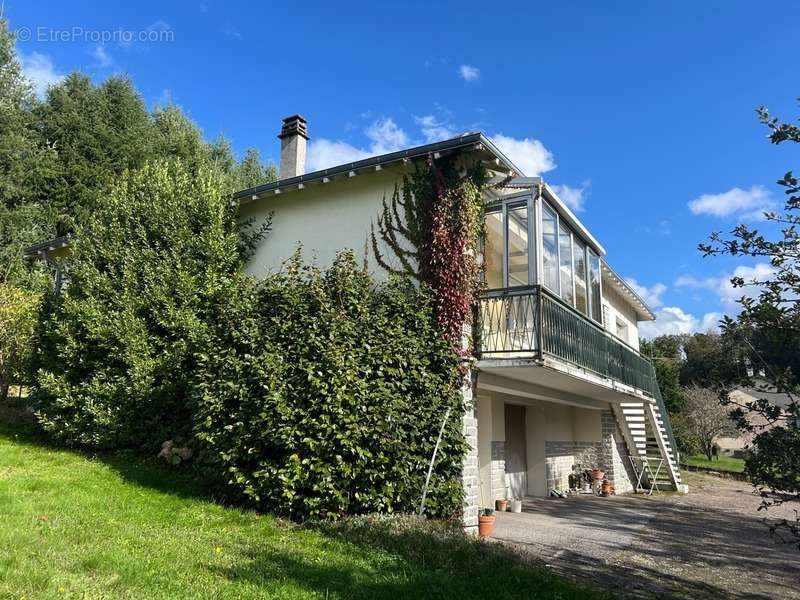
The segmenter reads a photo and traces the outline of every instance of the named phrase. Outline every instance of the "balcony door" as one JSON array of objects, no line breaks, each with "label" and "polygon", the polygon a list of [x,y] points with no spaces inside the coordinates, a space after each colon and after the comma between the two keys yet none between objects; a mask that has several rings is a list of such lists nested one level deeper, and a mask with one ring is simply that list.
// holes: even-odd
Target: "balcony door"
[{"label": "balcony door", "polygon": [[526,193],[512,196],[490,206],[485,212],[484,266],[486,287],[490,290],[494,290],[529,286],[535,283],[535,262],[534,253],[535,245],[532,194]]}]

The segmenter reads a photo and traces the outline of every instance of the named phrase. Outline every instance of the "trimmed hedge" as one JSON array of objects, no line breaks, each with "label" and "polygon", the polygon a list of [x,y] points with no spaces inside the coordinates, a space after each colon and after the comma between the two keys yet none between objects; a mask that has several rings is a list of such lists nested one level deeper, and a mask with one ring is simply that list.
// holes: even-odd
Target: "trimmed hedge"
[{"label": "trimmed hedge", "polygon": [[452,407],[437,459],[426,504],[429,514],[449,517],[461,512],[462,493],[459,478],[466,445],[461,430],[462,398],[455,385],[458,380],[458,358],[436,328],[429,294],[398,278],[378,285],[358,267],[352,253],[342,253],[327,272],[302,265],[297,254],[284,271],[254,285],[244,278],[220,306],[215,329],[197,360],[195,392],[195,434],[203,464],[228,497],[295,518],[334,518],[345,514],[415,511],[419,503],[427,469],[444,415]]}]

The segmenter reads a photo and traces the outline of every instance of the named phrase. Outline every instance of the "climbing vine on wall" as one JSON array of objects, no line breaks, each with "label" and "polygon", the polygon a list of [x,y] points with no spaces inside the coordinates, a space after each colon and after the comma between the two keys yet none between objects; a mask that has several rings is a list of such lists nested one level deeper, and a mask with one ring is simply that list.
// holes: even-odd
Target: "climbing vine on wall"
[{"label": "climbing vine on wall", "polygon": [[[378,264],[389,271],[408,275],[429,288],[433,294],[436,320],[442,334],[461,355],[468,353],[469,349],[463,347],[462,336],[464,325],[469,323],[473,303],[480,284],[480,267],[477,259],[479,243],[483,225],[482,212],[482,191],[486,182],[485,170],[479,166],[463,166],[456,155],[435,160],[431,156],[411,174],[406,175],[389,200],[385,198],[377,222],[377,234],[374,226],[371,235],[372,248]],[[379,236],[394,256],[398,265],[380,251]]]}]

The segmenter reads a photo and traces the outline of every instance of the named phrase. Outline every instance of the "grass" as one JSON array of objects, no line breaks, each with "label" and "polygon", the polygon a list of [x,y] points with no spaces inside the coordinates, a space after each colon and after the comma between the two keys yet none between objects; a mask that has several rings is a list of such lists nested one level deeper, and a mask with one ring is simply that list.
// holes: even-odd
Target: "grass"
[{"label": "grass", "polygon": [[0,598],[73,598],[78,599],[133,598],[373,598],[486,598],[595,599],[609,596],[566,580],[496,544],[469,539],[454,528],[440,523],[420,523],[413,518],[387,519],[355,519],[333,525],[301,526],[253,512],[226,507],[210,501],[201,486],[183,473],[131,455],[92,456],[45,446],[25,428],[0,424]]},{"label": "grass", "polygon": [[702,467],[720,471],[724,471],[738,473],[744,472],[744,460],[739,458],[723,456],[710,460],[703,454],[685,457],[681,457],[681,462],[689,466]]}]

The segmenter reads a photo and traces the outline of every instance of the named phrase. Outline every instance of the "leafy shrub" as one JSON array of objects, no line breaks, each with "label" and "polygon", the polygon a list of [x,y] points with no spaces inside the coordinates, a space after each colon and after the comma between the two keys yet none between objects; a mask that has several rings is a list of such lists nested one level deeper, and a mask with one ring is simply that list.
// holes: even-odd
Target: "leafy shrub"
[{"label": "leafy shrub", "polygon": [[101,448],[159,446],[165,439],[190,432],[191,416],[187,392],[196,340],[202,339],[209,311],[241,264],[240,240],[225,184],[211,168],[188,169],[179,161],[152,163],[136,171],[126,172],[99,204],[86,225],[79,230],[69,266],[69,278],[61,297],[56,299],[42,328],[36,405],[39,422],[57,440],[66,444]]},{"label": "leafy shrub", "polygon": [[40,298],[38,294],[20,289],[0,282],[0,402],[7,400],[9,387],[12,382],[21,384],[28,367],[28,361],[30,357]]},{"label": "leafy shrub", "polygon": [[348,513],[414,511],[419,502],[428,465],[444,415],[451,409],[428,494],[427,507],[433,515],[450,516],[460,512],[462,495],[459,479],[465,444],[461,431],[461,397],[455,388],[459,359],[435,327],[430,295],[399,279],[377,285],[357,266],[352,254],[341,253],[327,273],[300,264],[297,254],[284,271],[254,286],[243,278],[219,309],[217,326],[198,361],[195,432],[203,462],[211,473],[218,474],[226,494],[259,507],[297,518],[318,517],[331,518]]}]

